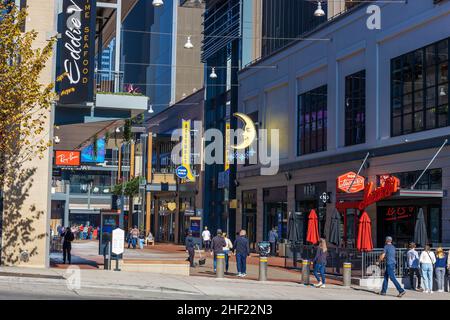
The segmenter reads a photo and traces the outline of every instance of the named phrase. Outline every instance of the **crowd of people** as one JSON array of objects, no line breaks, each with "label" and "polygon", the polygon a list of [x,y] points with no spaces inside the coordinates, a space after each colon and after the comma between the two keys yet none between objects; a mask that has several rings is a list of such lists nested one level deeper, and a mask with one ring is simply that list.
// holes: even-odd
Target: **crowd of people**
[{"label": "crowd of people", "polygon": [[[70,229],[74,236],[74,239],[81,240],[97,240],[99,239],[100,227],[96,227],[91,225],[75,224],[70,227]],[[60,237],[62,237],[65,232],[66,232],[66,228],[60,225],[59,224],[56,228],[56,235]],[[52,237],[55,236],[54,231],[52,228],[50,228]]]},{"label": "crowd of people", "polygon": [[153,242],[154,238],[151,232],[149,232],[147,236],[146,236],[144,231],[139,230],[138,226],[134,226],[134,227],[129,229],[126,236],[127,245],[129,250],[130,246],[134,249],[136,249],[138,245],[140,249],[143,249],[146,242]]}]

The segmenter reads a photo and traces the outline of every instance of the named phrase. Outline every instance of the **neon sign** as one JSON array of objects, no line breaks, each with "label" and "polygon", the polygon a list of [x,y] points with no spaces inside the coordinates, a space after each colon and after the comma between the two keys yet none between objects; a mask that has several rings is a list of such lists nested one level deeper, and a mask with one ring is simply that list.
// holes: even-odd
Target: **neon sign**
[{"label": "neon sign", "polygon": [[391,176],[384,181],[384,185],[373,190],[373,182],[370,182],[366,187],[364,191],[364,199],[359,203],[358,208],[361,212],[367,207],[372,204],[382,200],[391,196],[399,190],[400,182],[398,178]]}]

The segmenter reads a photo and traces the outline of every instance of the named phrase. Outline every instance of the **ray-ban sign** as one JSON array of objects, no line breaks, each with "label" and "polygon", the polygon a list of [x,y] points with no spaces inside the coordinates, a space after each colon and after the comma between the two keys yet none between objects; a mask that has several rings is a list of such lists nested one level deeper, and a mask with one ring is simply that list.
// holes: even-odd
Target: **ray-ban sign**
[{"label": "ray-ban sign", "polygon": [[80,166],[80,151],[72,151],[58,150],[56,151],[55,152],[55,165],[58,166]]},{"label": "ray-ban sign", "polygon": [[59,84],[59,102],[62,104],[81,104],[93,101],[94,81],[95,28],[96,12],[96,1],[92,0],[63,0],[62,24],[61,37],[59,48],[61,55],[61,73],[66,75]]}]

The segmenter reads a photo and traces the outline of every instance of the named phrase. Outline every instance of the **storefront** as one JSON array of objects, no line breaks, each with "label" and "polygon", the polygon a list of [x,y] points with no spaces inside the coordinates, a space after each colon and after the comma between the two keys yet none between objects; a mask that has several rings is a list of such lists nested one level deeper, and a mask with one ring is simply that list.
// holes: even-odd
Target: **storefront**
[{"label": "storefront", "polygon": [[268,235],[270,230],[274,227],[278,229],[278,235],[279,239],[287,239],[287,222],[288,218],[287,211],[287,187],[285,186],[283,187],[279,187],[263,189],[264,212],[263,231],[263,239],[268,241]]},{"label": "storefront", "polygon": [[[345,194],[339,186],[339,177],[337,183],[336,207],[341,215],[341,228],[342,242],[345,247],[355,247],[359,218],[364,210],[369,210],[369,206],[375,206],[376,214],[376,237],[373,244],[382,248],[386,236],[391,236],[396,247],[407,247],[409,242],[413,241],[416,221],[421,209],[424,213],[429,242],[436,245],[442,242],[442,199],[444,195],[442,188],[442,169],[434,169],[427,171],[418,181],[421,171],[416,171],[376,175],[376,188],[371,184],[367,184],[365,178],[361,183],[364,189],[359,188]],[[414,189],[410,187],[418,180]],[[397,186],[392,186],[394,181]]]},{"label": "storefront", "polygon": [[298,221],[302,225],[298,227],[301,232],[300,238],[305,244],[306,236],[307,224],[310,211],[313,209],[315,210],[318,216],[319,220],[319,232],[322,237],[324,232],[326,217],[326,207],[324,202],[320,198],[321,194],[326,193],[326,182],[319,182],[317,183],[301,184],[295,186],[295,199],[296,201],[295,206],[296,212],[299,217]]},{"label": "storefront", "polygon": [[243,205],[242,212],[242,228],[247,231],[247,236],[249,240],[250,246],[251,249],[255,249],[257,240],[256,236],[257,230],[257,190],[247,190],[242,192],[242,201]]},{"label": "storefront", "polygon": [[175,242],[175,218],[177,206],[176,199],[175,197],[173,198],[160,198],[158,202],[158,232],[156,236],[158,242]]}]

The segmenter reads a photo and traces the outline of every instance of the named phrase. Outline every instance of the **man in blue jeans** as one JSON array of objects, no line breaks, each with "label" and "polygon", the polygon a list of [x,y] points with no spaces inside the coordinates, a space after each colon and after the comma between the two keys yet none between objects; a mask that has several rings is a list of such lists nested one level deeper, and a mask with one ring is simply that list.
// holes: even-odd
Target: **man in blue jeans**
[{"label": "man in blue jeans", "polygon": [[247,275],[246,272],[246,260],[250,253],[249,245],[249,241],[246,237],[246,231],[242,229],[239,233],[239,235],[236,239],[233,246],[235,251],[238,275],[240,277],[244,277]]},{"label": "man in blue jeans", "polygon": [[396,297],[402,297],[406,292],[401,286],[397,280],[395,276],[395,269],[396,265],[395,254],[395,247],[392,243],[392,237],[386,237],[384,251],[380,256],[378,262],[377,260],[377,265],[385,259],[386,261],[386,267],[382,289],[379,295],[385,295],[388,288],[388,280],[390,279],[394,284],[399,293]]}]

